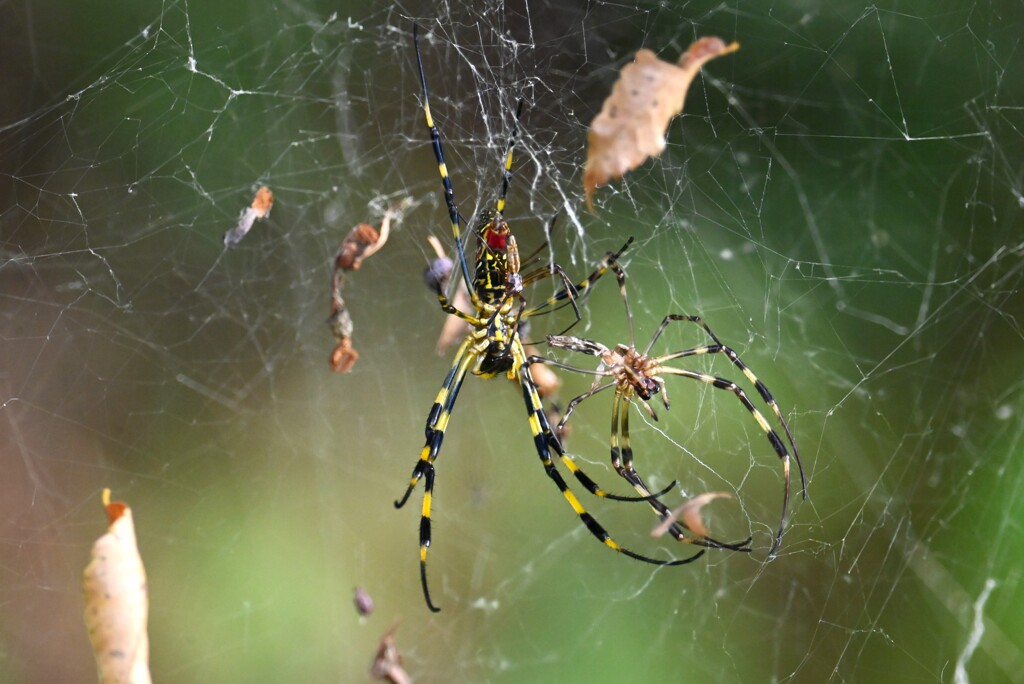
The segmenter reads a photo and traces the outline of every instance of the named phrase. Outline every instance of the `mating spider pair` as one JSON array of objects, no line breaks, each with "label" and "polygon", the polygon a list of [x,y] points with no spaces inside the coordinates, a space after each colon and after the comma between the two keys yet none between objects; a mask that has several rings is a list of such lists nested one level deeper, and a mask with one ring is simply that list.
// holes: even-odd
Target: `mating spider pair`
[{"label": "mating spider pair", "polygon": [[[437,458],[457,396],[468,372],[488,379],[501,374],[520,383],[535,448],[545,470],[582,522],[599,541],[618,552],[647,563],[664,566],[687,564],[704,553],[704,549],[683,559],[658,559],[639,554],[617,543],[581,503],[554,464],[552,451],[590,494],[615,500],[648,502],[663,519],[671,513],[657,498],[675,486],[675,481],[661,492],[651,493],[633,466],[628,434],[628,406],[634,395],[646,400],[659,393],[668,407],[662,375],[682,375],[733,391],[765,431],[783,462],[786,482],[782,516],[772,553],[780,542],[787,514],[789,493],[789,456],[786,446],[741,390],[730,381],[662,365],[669,360],[699,354],[724,353],[746,374],[780,421],[800,465],[791,433],[769,392],[729,348],[724,346],[697,317],[668,316],[642,355],[631,344],[610,350],[596,342],[569,336],[550,337],[551,345],[601,357],[604,369],[592,372],[536,356],[527,358],[520,335],[521,324],[530,317],[572,305],[577,321],[581,318],[576,303],[610,268],[616,273],[625,302],[625,276],[617,262],[632,240],[604,258],[590,276],[574,285],[559,267],[541,268],[522,275],[519,249],[504,217],[522,101],[517,107],[515,123],[506,147],[502,189],[494,209],[482,211],[472,231],[477,244],[472,274],[467,261],[460,223],[466,223],[458,210],[443,153],[441,136],[431,117],[426,80],[419,47],[418,26],[413,26],[413,38],[423,98],[423,110],[442,183],[456,248],[458,273],[469,292],[474,312],[465,314],[448,301],[442,279],[434,283],[441,309],[466,321],[470,328],[460,345],[426,420],[425,443],[403,496],[395,502],[396,509],[404,506],[420,479],[425,480],[419,536],[421,584],[429,610],[438,611],[430,596],[427,578],[427,560],[431,539],[431,509]],[[615,387],[611,449],[613,466],[636,490],[640,496],[618,496],[599,488],[564,451],[546,417],[529,365],[538,362],[612,379],[570,402],[564,421],[580,402],[605,388]],[[689,320],[701,324],[716,344],[653,358],[646,356],[666,325],[673,320]],[[541,304],[528,308],[523,292],[528,285],[550,275],[559,275],[565,286]],[[705,547],[748,551],[749,539],[733,545],[706,538],[687,537],[683,526],[673,523],[669,529],[677,539]]]}]

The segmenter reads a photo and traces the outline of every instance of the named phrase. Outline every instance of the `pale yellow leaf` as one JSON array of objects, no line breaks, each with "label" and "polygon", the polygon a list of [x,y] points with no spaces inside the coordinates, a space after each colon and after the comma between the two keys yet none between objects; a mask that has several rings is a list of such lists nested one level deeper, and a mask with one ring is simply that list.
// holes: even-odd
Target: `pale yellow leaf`
[{"label": "pale yellow leaf", "polygon": [[110,490],[104,489],[103,502],[108,514],[109,530],[93,544],[90,562],[83,573],[83,585],[85,596],[85,621],[96,659],[100,684],[151,684],[148,661],[149,649],[147,630],[148,606],[148,591],[145,571],[138,551],[131,511],[124,503],[110,501]]}]

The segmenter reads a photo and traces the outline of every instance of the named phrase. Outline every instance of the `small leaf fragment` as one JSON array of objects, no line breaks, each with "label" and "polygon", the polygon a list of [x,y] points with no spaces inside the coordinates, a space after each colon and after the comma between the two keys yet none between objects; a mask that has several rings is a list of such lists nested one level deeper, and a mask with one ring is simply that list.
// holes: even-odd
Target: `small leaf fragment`
[{"label": "small leaf fragment", "polygon": [[261,186],[252,200],[251,205],[243,210],[240,216],[238,224],[233,228],[225,232],[223,240],[226,248],[231,248],[237,245],[248,233],[256,220],[264,219],[270,213],[274,200],[272,192],[267,186]]},{"label": "small leaf fragment", "polygon": [[411,684],[411,678],[402,666],[402,657],[398,650],[394,636],[399,623],[394,623],[382,637],[369,672],[370,679],[385,681],[391,684]]},{"label": "small leaf fragment", "polygon": [[651,533],[651,537],[658,538],[664,535],[675,521],[681,521],[685,527],[695,534],[701,537],[709,538],[710,534],[700,514],[701,509],[712,501],[719,498],[733,498],[728,492],[708,492],[694,497],[672,510],[670,515],[663,520]]}]

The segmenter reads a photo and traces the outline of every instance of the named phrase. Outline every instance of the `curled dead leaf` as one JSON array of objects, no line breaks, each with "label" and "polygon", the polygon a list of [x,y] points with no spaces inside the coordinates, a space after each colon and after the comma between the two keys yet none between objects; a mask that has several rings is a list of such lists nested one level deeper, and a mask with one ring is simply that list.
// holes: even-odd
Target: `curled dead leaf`
[{"label": "curled dead leaf", "polygon": [[680,520],[684,526],[695,534],[701,537],[710,537],[709,532],[700,514],[701,509],[712,501],[719,498],[733,498],[728,492],[708,492],[694,497],[672,510],[670,515],[661,522],[651,533],[651,537],[658,538],[664,535],[675,521]]},{"label": "curled dead leaf", "polygon": [[[387,240],[387,232],[379,233],[371,224],[361,223],[351,229],[344,239],[335,256],[335,270],[351,271],[358,270],[363,260],[377,251]],[[390,219],[386,216],[384,224],[386,226]]]},{"label": "curled dead leaf", "polygon": [[354,326],[341,293],[345,282],[345,273],[359,269],[363,261],[381,249],[387,241],[392,220],[397,220],[401,207],[406,206],[405,202],[385,212],[379,233],[372,225],[361,223],[351,229],[342,242],[335,255],[331,289],[331,311],[327,322],[337,342],[330,356],[329,365],[334,372],[348,373],[359,358],[359,353],[353,348],[351,340]]},{"label": "curled dead leaf", "polygon": [[149,649],[147,629],[148,609],[148,591],[145,571],[138,551],[131,509],[123,502],[110,502],[110,489],[103,489],[103,503],[107,512],[109,528],[93,545],[90,560],[83,574],[83,586],[86,604],[84,618],[96,660],[100,684],[149,684],[151,680],[148,661]]},{"label": "curled dead leaf", "polygon": [[330,356],[329,363],[332,371],[339,373],[346,373],[350,371],[358,359],[359,355],[358,351],[353,348],[350,338],[341,338],[333,350]]},{"label": "curled dead leaf", "polygon": [[394,634],[399,624],[395,623],[388,630],[381,639],[380,643],[369,673],[372,679],[385,681],[391,684],[410,684],[412,680],[402,666],[402,659],[395,642]]},{"label": "curled dead leaf", "polygon": [[592,196],[595,188],[622,177],[625,173],[638,167],[649,157],[660,155],[665,146],[665,134],[670,120],[682,111],[688,87],[706,61],[739,49],[739,43],[727,44],[719,37],[703,37],[694,42],[680,58],[678,65],[660,60],[653,51],[646,49],[639,50],[633,62],[623,67],[610,95],[593,121],[588,136],[588,153],[583,180],[587,205],[593,211]]}]

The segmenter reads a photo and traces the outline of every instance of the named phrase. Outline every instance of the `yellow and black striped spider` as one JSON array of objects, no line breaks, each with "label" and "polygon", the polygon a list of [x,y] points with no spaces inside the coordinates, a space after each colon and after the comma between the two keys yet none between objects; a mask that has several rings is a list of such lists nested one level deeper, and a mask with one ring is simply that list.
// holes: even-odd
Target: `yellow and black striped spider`
[{"label": "yellow and black striped spider", "polygon": [[545,471],[592,534],[610,548],[638,560],[657,565],[680,565],[696,559],[704,550],[686,559],[661,560],[638,554],[618,544],[585,509],[555,466],[550,453],[554,450],[580,483],[594,495],[624,501],[645,501],[661,494],[646,493],[639,497],[616,496],[599,488],[566,454],[550,427],[529,369],[519,330],[520,323],[533,315],[572,304],[615,263],[630,242],[616,252],[608,254],[590,276],[574,286],[566,279],[566,286],[537,307],[527,308],[522,293],[524,286],[560,270],[552,268],[521,275],[518,249],[503,215],[512,166],[512,155],[522,103],[517,107],[516,123],[506,148],[503,183],[495,208],[482,211],[472,233],[477,241],[474,274],[470,273],[460,228],[461,221],[444,158],[440,135],[431,117],[426,81],[418,41],[418,26],[412,27],[423,98],[423,109],[444,190],[444,194],[456,247],[459,272],[469,291],[474,311],[471,315],[456,309],[447,299],[442,281],[433,282],[442,310],[467,321],[471,329],[460,345],[426,420],[425,443],[403,496],[394,505],[401,509],[421,478],[425,483],[419,535],[421,584],[430,611],[439,611],[430,598],[427,579],[427,556],[431,541],[431,507],[435,474],[435,464],[458,393],[468,371],[487,379],[502,374],[521,385],[534,444]]},{"label": "yellow and black striped spider", "polygon": [[[774,555],[781,542],[788,514],[790,494],[790,475],[789,452],[783,441],[742,389],[730,380],[690,370],[664,365],[673,360],[709,354],[723,354],[743,373],[775,415],[784,430],[800,474],[802,495],[806,499],[806,483],[802,464],[790,429],[768,389],[743,362],[735,351],[722,343],[705,322],[697,315],[667,314],[643,351],[638,351],[635,346],[632,316],[626,291],[625,272],[613,262],[609,266],[616,274],[629,326],[629,345],[618,344],[612,350],[599,342],[568,335],[548,336],[548,345],[597,357],[602,361],[596,370],[584,369],[539,356],[528,357],[527,364],[543,363],[567,370],[597,376],[591,389],[570,401],[557,429],[562,429],[578,404],[605,389],[614,388],[610,439],[611,461],[616,472],[633,486],[664,521],[672,513],[657,497],[651,496],[643,479],[634,468],[629,436],[629,409],[635,396],[644,401],[640,404],[655,421],[658,417],[648,401],[657,395],[668,410],[669,403],[664,376],[679,376],[705,383],[715,388],[732,392],[757,422],[783,464],[784,474],[784,492],[780,523],[768,556]],[[652,357],[651,350],[668,325],[674,322],[689,322],[700,326],[714,343]],[[735,544],[721,543],[709,538],[694,539],[686,536],[678,523],[668,529],[679,541],[738,551],[749,551],[750,538]]]}]

